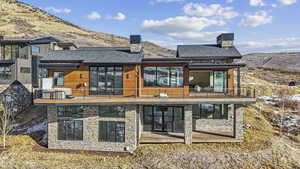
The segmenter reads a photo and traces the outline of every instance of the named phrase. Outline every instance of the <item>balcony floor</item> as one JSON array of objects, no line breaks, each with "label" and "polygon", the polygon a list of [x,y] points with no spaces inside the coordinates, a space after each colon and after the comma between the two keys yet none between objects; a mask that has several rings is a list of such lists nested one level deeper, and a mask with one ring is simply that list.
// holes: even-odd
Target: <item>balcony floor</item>
[{"label": "balcony floor", "polygon": [[238,97],[230,96],[224,97],[226,96],[220,97],[221,96],[216,97],[212,96],[204,97],[192,97],[194,96],[186,97],[170,97],[166,98],[156,97],[124,97],[120,96],[102,97],[94,97],[90,96],[92,97],[77,97],[70,99],[35,99],[34,102],[36,104],[77,104],[81,103],[92,104],[195,104],[204,103],[219,104],[217,103],[224,104],[253,104],[256,102],[256,98]]},{"label": "balcony floor", "polygon": [[[228,131],[193,131],[192,140],[193,143],[214,143],[235,142],[240,142],[243,140],[236,139],[234,138],[233,133],[234,132]],[[141,134],[140,142],[141,144],[162,143],[184,143],[184,133],[159,133],[145,132]]]}]

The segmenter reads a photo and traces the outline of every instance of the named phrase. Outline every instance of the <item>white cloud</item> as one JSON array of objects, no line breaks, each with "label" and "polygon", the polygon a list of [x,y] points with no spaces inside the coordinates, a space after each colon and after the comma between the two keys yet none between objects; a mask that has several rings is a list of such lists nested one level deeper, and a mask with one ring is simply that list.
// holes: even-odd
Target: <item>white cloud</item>
[{"label": "white cloud", "polygon": [[87,15],[87,16],[89,19],[94,20],[101,19],[101,16],[98,12],[94,11]]},{"label": "white cloud", "polygon": [[147,32],[155,33],[161,35],[168,37],[172,39],[189,41],[198,42],[205,42],[213,40],[211,39],[215,40],[216,35],[221,33],[219,32],[203,32],[202,30],[210,26],[222,26],[226,24],[224,21],[220,20],[210,19],[203,17],[194,17],[182,16],[178,16],[173,18],[168,18],[164,20],[145,20],[142,25],[142,29]]},{"label": "white cloud", "polygon": [[107,19],[112,20],[116,20],[121,21],[126,19],[126,15],[120,12],[118,12],[115,16],[111,17],[112,16],[108,16]]},{"label": "white cloud", "polygon": [[65,8],[61,8],[49,7],[45,7],[45,10],[49,12],[58,13],[68,14],[71,13],[71,9]]},{"label": "white cloud", "polygon": [[224,0],[228,3],[231,3],[235,1],[233,0]]},{"label": "white cloud", "polygon": [[299,50],[300,48],[300,37],[290,37],[288,38],[279,38],[261,41],[249,41],[245,42],[237,43],[237,45],[242,51],[247,53],[251,52],[275,52],[290,51]]},{"label": "white cloud", "polygon": [[269,14],[265,11],[261,11],[257,12],[253,14],[245,14],[244,17],[239,24],[239,26],[246,27],[256,27],[260,25],[267,24],[268,24],[272,23],[273,19],[273,17],[268,15]]},{"label": "white cloud", "polygon": [[176,32],[178,33],[183,32],[196,31],[200,31],[206,27],[214,25],[221,26],[225,25],[225,22],[220,20],[209,19],[204,17],[194,17],[182,16],[178,16],[173,18],[168,18],[164,20],[145,20],[142,25],[143,30],[150,32],[152,32],[162,34],[167,34]]},{"label": "white cloud", "polygon": [[251,6],[265,6],[265,4],[263,0],[250,0],[249,3]]},{"label": "white cloud", "polygon": [[274,8],[277,8],[278,5],[276,4],[272,4],[270,5]]},{"label": "white cloud", "polygon": [[177,2],[181,2],[185,0],[152,0],[152,2],[157,3],[166,3]]},{"label": "white cloud", "polygon": [[236,12],[235,12],[232,7],[223,7],[219,4],[215,4],[207,5],[199,3],[187,3],[183,8],[184,13],[191,16],[196,16],[213,17],[217,17],[227,19],[231,19],[238,16],[240,14]]},{"label": "white cloud", "polygon": [[297,2],[297,0],[278,0],[284,5],[291,5]]}]

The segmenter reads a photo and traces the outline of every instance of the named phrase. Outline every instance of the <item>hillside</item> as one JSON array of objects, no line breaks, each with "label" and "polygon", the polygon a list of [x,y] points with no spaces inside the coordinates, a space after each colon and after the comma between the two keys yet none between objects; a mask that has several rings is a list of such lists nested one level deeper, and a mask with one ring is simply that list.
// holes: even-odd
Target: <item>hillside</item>
[{"label": "hillside", "polygon": [[[77,46],[128,46],[128,39],[123,37],[88,30],[72,24],[54,16],[49,14],[46,12],[39,9],[23,3],[12,0],[0,0],[0,34],[1,34],[10,39],[28,39],[52,36],[58,39],[63,40],[70,42],[74,42]],[[152,43],[148,42],[144,42],[145,53],[145,57],[166,57],[175,56],[175,52],[171,50],[160,47]]]},{"label": "hillside", "polygon": [[242,63],[246,63],[248,67],[261,68],[267,68],[285,70],[293,70],[300,71],[300,53],[293,52],[295,53],[256,53],[252,54],[244,55],[241,61]]}]

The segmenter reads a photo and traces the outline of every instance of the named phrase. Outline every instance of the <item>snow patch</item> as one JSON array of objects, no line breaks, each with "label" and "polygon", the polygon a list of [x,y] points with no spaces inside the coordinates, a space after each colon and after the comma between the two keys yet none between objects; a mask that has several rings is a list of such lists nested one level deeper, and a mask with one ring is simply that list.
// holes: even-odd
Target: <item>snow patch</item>
[{"label": "snow patch", "polygon": [[37,124],[27,129],[26,135],[27,134],[28,134],[38,131],[47,131],[47,121],[44,121],[44,122]]}]

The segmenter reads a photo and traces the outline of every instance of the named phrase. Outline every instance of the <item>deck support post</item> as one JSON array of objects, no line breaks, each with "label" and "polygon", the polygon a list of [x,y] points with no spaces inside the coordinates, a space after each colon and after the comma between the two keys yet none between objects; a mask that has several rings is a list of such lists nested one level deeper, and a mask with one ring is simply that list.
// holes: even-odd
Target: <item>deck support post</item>
[{"label": "deck support post", "polygon": [[185,105],[184,110],[184,140],[185,144],[192,144],[192,137],[193,129],[192,110],[192,105]]},{"label": "deck support post", "polygon": [[237,70],[237,93],[239,97],[241,94],[241,84],[240,80],[241,82],[240,73],[240,67],[238,67]]},{"label": "deck support post", "polygon": [[238,105],[236,103],[233,107],[234,115],[234,125],[233,123],[234,137],[237,139],[241,139],[242,141],[243,137],[243,124],[244,122],[243,109],[242,105]]}]

